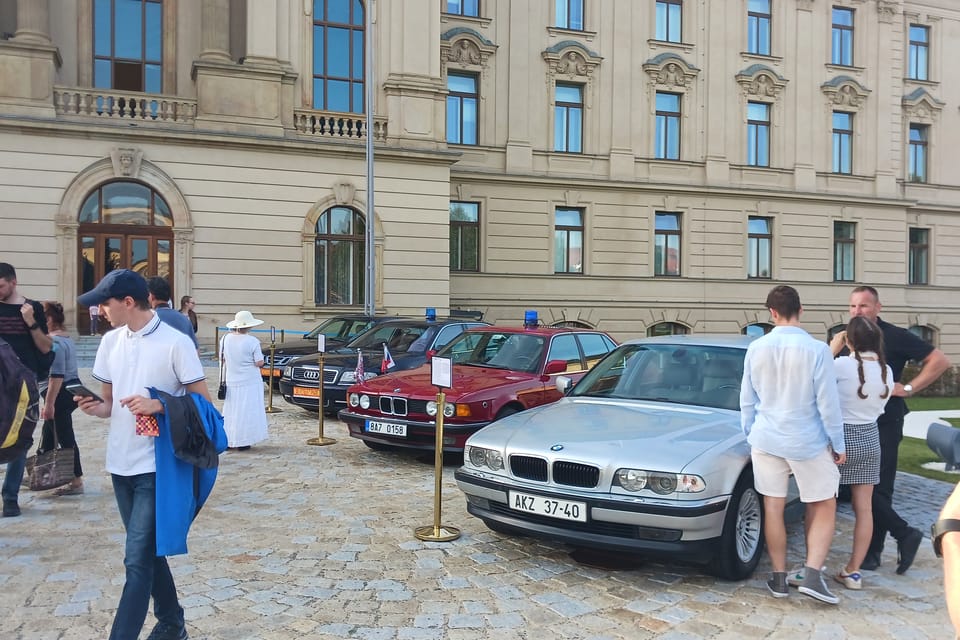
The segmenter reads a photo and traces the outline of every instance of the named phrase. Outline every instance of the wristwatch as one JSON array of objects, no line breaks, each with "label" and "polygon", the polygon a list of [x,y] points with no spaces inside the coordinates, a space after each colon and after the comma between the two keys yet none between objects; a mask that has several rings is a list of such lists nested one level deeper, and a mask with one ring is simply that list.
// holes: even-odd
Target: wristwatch
[{"label": "wristwatch", "polygon": [[913,388],[911,384],[907,384],[902,386],[905,393],[909,396],[912,396],[913,392]]},{"label": "wristwatch", "polygon": [[934,550],[937,557],[942,557],[942,538],[946,533],[953,532],[960,532],[960,519],[953,519],[945,518],[937,521],[931,527],[931,537]]},{"label": "wristwatch", "polygon": [[36,322],[35,321],[32,325],[28,326],[28,331],[32,331],[40,328],[40,325]]}]

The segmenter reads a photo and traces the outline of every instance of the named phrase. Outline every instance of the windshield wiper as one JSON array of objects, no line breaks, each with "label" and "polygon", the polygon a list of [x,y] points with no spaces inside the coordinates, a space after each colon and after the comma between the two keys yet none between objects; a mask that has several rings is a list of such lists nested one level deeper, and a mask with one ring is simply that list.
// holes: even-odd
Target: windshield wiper
[{"label": "windshield wiper", "polygon": [[488,363],[466,362],[461,363],[456,363],[463,365],[468,366],[490,368],[505,370],[510,369],[510,366],[492,364]]}]

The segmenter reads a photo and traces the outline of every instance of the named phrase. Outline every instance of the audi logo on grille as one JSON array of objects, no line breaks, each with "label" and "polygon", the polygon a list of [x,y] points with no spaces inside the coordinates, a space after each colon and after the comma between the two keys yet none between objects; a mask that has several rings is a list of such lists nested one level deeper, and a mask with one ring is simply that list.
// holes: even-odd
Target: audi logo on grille
[{"label": "audi logo on grille", "polygon": [[320,376],[319,370],[303,370],[303,378],[309,380],[319,380]]}]

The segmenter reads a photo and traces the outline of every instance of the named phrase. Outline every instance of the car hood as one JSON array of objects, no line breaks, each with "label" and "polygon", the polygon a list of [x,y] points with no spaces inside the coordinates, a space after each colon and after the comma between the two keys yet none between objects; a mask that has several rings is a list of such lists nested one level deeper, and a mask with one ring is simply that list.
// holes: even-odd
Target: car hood
[{"label": "car hood", "polygon": [[[454,365],[452,375],[452,387],[445,391],[446,401],[453,402],[470,394],[521,382],[526,382],[539,377],[532,374],[486,367],[478,367]],[[392,373],[367,381],[364,385],[364,391],[377,394],[399,394],[404,396],[430,399],[436,396],[438,390],[432,383],[430,365],[424,365],[415,369]]]},{"label": "car hood", "polygon": [[[324,353],[324,367],[337,367],[353,369],[357,362],[357,354],[356,350],[342,348],[335,351]],[[377,371],[383,359],[383,351],[381,347],[372,349],[360,349],[365,368],[369,371],[374,364]],[[300,357],[288,364],[305,365],[318,365],[320,357],[319,353],[315,352]]]},{"label": "car hood", "polygon": [[557,402],[507,417],[484,428],[470,438],[467,444],[507,450],[508,453],[540,454],[546,457],[560,456],[568,460],[604,465],[617,461],[618,465],[678,471],[710,449],[744,440],[738,412],[664,403],[567,397]]}]

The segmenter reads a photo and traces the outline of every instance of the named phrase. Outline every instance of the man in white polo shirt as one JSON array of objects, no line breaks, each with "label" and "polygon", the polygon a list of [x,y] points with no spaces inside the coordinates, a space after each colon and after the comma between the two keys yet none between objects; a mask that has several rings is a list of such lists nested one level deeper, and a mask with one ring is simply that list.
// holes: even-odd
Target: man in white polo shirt
[{"label": "man in white polo shirt", "polygon": [[106,275],[96,287],[78,298],[80,306],[99,305],[114,329],[103,336],[91,375],[102,383],[102,401],[77,397],[79,408],[89,415],[110,419],[106,458],[106,467],[111,476],[119,512],[127,533],[124,560],[126,579],[109,638],[113,640],[137,640],[143,627],[152,594],[158,622],[147,640],[184,640],[188,637],[173,578],[166,559],[156,555],[156,493],[164,488],[157,487],[154,437],[137,434],[137,416],[153,416],[164,411],[161,401],[149,398],[148,386],[175,395],[196,392],[209,399],[205,376],[194,345],[184,334],[162,322],[149,305],[147,284],[143,277],[131,270],[115,270]]}]

